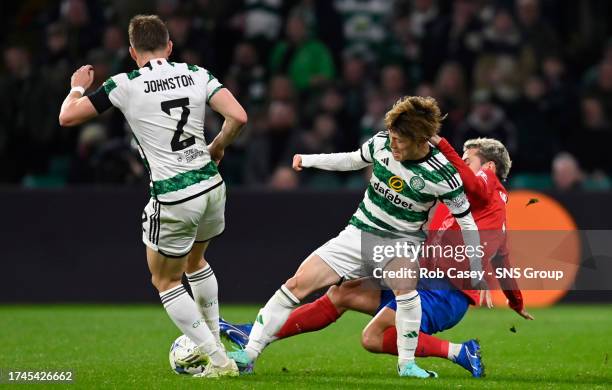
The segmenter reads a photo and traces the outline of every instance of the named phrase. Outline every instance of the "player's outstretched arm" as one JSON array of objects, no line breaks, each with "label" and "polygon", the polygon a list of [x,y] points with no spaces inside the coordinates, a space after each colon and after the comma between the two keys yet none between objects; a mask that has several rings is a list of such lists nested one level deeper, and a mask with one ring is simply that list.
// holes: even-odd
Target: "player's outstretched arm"
[{"label": "player's outstretched arm", "polygon": [[91,86],[94,78],[94,71],[92,65],[85,65],[75,71],[71,78],[71,90],[63,102],[61,108],[59,116],[59,121],[60,125],[65,127],[78,125],[98,115],[98,113],[88,97],[84,96],[84,92]]},{"label": "player's outstretched arm", "polygon": [[488,199],[488,192],[487,183],[485,179],[475,174],[445,138],[435,135],[429,140],[433,145],[437,146],[440,151],[458,171],[463,182],[466,193],[471,194],[469,195],[482,200]]},{"label": "player's outstretched arm", "polygon": [[331,171],[351,171],[361,169],[372,164],[362,159],[360,151],[353,151],[355,152],[343,153],[317,154],[304,155],[298,154],[294,156],[292,166],[294,170],[301,171],[302,169],[311,167]]},{"label": "player's outstretched arm", "polygon": [[[506,277],[498,279],[503,292],[508,301],[508,306],[522,317],[528,320],[534,320],[534,317],[525,309],[522,294],[515,279]],[[508,250],[505,244],[492,260],[492,264],[495,269],[501,268],[506,269],[511,269]]]},{"label": "player's outstretched arm", "polygon": [[211,143],[208,148],[212,159],[218,163],[223,157],[225,148],[231,144],[239,135],[241,131],[248,119],[247,114],[244,109],[231,93],[228,89],[222,88],[210,99],[209,104],[212,109],[222,115],[225,119],[220,132]]}]

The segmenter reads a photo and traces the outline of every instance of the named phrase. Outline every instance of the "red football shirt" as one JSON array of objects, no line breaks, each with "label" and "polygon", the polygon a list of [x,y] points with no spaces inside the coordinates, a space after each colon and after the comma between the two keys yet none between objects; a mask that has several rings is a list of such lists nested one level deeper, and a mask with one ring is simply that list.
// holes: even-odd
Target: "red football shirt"
[{"label": "red football shirt", "polygon": [[[506,204],[508,200],[508,193],[495,174],[489,170],[482,170],[475,174],[462,159],[446,139],[442,139],[437,147],[458,171],[463,182],[464,190],[470,202],[472,214],[481,235],[481,243],[486,241],[483,271],[491,270],[490,261],[495,258],[495,267],[508,266],[508,252],[505,239],[506,209]],[[460,227],[448,209],[444,204],[440,204],[437,209],[429,227],[430,231],[443,230],[459,231]],[[513,280],[500,280],[504,293],[508,299],[510,307],[516,310],[522,310],[522,296]],[[479,299],[479,291],[466,289],[461,289],[475,305]],[[453,238],[460,236],[457,234],[451,234]]]}]

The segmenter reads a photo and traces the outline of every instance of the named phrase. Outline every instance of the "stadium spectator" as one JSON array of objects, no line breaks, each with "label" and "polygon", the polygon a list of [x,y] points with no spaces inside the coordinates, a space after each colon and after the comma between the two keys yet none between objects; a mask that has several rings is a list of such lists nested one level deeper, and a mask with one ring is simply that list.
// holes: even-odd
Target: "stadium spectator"
[{"label": "stadium spectator", "polygon": [[[331,116],[335,122],[341,126],[340,130],[341,134],[334,136],[333,142],[335,146],[335,150],[352,150],[358,146],[359,142],[359,135],[358,128],[351,123],[346,108],[345,99],[338,85],[332,84],[325,88],[320,96],[317,100],[317,108],[313,114],[323,113]],[[313,117],[314,115],[308,116]]]},{"label": "stadium spectator", "polygon": [[0,81],[0,144],[4,144],[1,156],[0,176],[4,182],[19,182],[25,174],[41,174],[47,171],[49,159],[52,156],[57,127],[57,107],[43,102],[53,102],[53,91],[43,74],[39,72],[33,67],[30,52],[23,46],[9,46],[4,51],[4,63],[7,73]]},{"label": "stadium spectator", "polygon": [[612,173],[612,157],[609,151],[609,147],[612,142],[612,128],[609,117],[610,113],[605,111],[602,102],[598,99],[592,96],[587,96],[581,100],[581,125],[577,130],[572,133],[573,144],[571,145],[571,149],[579,159],[583,167],[589,171],[598,170],[602,170]]},{"label": "stadium spectator", "polygon": [[384,123],[384,116],[387,109],[387,106],[383,97],[379,91],[372,91],[367,95],[366,111],[365,115],[362,117],[360,125],[360,137],[362,142],[364,142],[378,132],[385,128]]},{"label": "stadium spectator", "polygon": [[215,56],[215,52],[210,45],[212,40],[207,31],[200,26],[194,26],[192,18],[187,9],[181,9],[174,14],[168,19],[167,24],[171,39],[173,43],[173,57],[182,62],[186,62],[190,58],[184,56],[192,56],[196,52],[200,59],[205,57],[209,69],[216,69]]},{"label": "stadium spectator", "polygon": [[247,7],[237,15],[236,23],[240,24],[245,39],[254,41],[260,53],[266,55],[280,35],[282,27],[287,4],[281,0],[246,0]]},{"label": "stadium spectator", "polygon": [[115,25],[111,25],[105,28],[103,39],[103,48],[110,60],[110,74],[114,74],[128,71],[136,66],[135,65],[128,52],[128,46],[125,39],[125,34],[121,27]]},{"label": "stadium spectator", "polygon": [[68,36],[66,28],[64,24],[55,22],[51,24],[46,28],[45,47],[41,56],[41,66],[46,78],[63,85],[65,80],[71,75],[75,63],[68,49]]},{"label": "stadium spectator", "polygon": [[388,108],[402,96],[408,93],[408,88],[404,71],[400,65],[396,64],[391,64],[382,68],[380,75],[381,81],[381,91],[385,103]]},{"label": "stadium spectator", "polygon": [[324,82],[333,78],[335,74],[335,67],[331,56],[327,48],[319,41],[313,38],[307,36],[307,31],[304,21],[300,18],[296,16],[290,16],[287,22],[286,33],[286,39],[275,46],[270,57],[270,69],[272,73],[287,74],[300,92],[306,92],[309,88],[318,87]]},{"label": "stadium spectator", "polygon": [[600,63],[598,69],[597,78],[594,84],[587,88],[586,93],[590,96],[596,97],[602,104],[605,112],[612,113],[612,61],[605,61]]},{"label": "stadium spectator", "polygon": [[282,161],[289,146],[289,142],[298,130],[298,119],[296,109],[292,104],[280,101],[274,101],[269,104],[266,121],[259,124],[262,127],[253,128],[253,133],[247,149],[247,153],[245,165],[245,179],[249,184],[256,185],[260,185],[268,182],[270,176],[281,163],[290,164],[292,161]]},{"label": "stadium spectator", "polygon": [[[125,4],[87,0],[63,0],[52,7],[27,7],[27,3],[8,6],[4,51],[6,66],[0,69],[0,100],[6,104],[0,108],[0,160],[12,162],[1,166],[1,181],[23,182],[25,175],[48,175],[61,160],[70,160],[75,154],[79,133],[61,128],[56,122],[56,112],[74,63],[94,62],[98,86],[108,74],[135,69],[127,53],[128,44],[121,27],[134,12],[159,13],[169,25],[175,46],[171,60],[207,64],[258,120],[251,124],[222,168],[229,182],[251,185],[261,178],[266,185],[287,145],[272,158],[256,152],[264,160],[247,167],[248,156],[273,140],[285,144],[294,137],[272,136],[268,107],[291,106],[292,134],[302,127],[313,129],[318,114],[332,115],[337,127],[333,140],[334,151],[353,150],[360,140],[382,129],[382,114],[398,96],[411,93],[436,97],[447,117],[442,131],[457,142],[468,133],[507,136],[514,156],[516,174],[547,171],[553,154],[562,149],[571,151],[588,171],[602,168],[609,171],[608,153],[593,153],[593,149],[607,144],[612,110],[612,40],[605,15],[610,6],[604,2],[569,3],[555,8],[550,1],[522,0],[486,2],[475,0],[340,0],[326,1],[304,0],[285,2],[278,0],[160,0]],[[115,145],[107,150],[120,150],[130,135],[120,114],[101,116],[97,121],[106,134],[101,142]],[[221,125],[215,115],[209,115],[205,126],[209,138]],[[25,143],[37,153],[27,161],[13,149]],[[488,91],[488,105],[466,99],[482,89]],[[108,152],[108,159],[125,160],[120,152]],[[593,146],[584,140],[594,137],[602,141]],[[285,26],[286,40],[278,42]]]},{"label": "stadium spectator", "polygon": [[269,83],[268,94],[268,99],[271,101],[280,101],[290,103],[295,103],[297,99],[297,95],[294,87],[291,81],[288,77],[281,75],[277,75],[272,77]]},{"label": "stadium spectator", "polygon": [[[312,129],[308,131],[296,133],[292,139],[281,164],[286,167],[287,162],[292,161],[294,155],[304,153],[310,154],[329,153],[339,150],[335,143],[338,133],[338,124],[332,115],[328,113],[322,112],[315,116],[313,122]],[[341,186],[341,181],[339,175],[335,172],[319,172],[313,171],[299,177],[302,184],[309,187],[323,189],[337,188]]]},{"label": "stadium spectator", "polygon": [[225,80],[225,84],[242,104],[248,110],[255,108],[263,103],[266,97],[266,74],[265,69],[260,63],[258,55],[255,46],[245,41],[238,44],[235,49],[232,64],[227,73]]},{"label": "stadium spectator", "polygon": [[519,56],[522,42],[521,34],[516,24],[510,11],[503,7],[498,7],[495,13],[492,23],[483,30],[483,53],[491,55],[502,55]]},{"label": "stadium spectator", "polygon": [[418,39],[422,39],[426,33],[427,26],[437,20],[439,16],[439,11],[436,0],[415,0],[413,3],[413,9],[410,15],[410,28],[413,35]]},{"label": "stadium spectator", "polygon": [[349,0],[334,0],[334,4],[342,19],[342,23],[345,42],[344,55],[359,55],[370,63],[375,62],[379,59],[379,53],[381,46],[386,40],[389,33],[386,27],[389,23],[389,19],[393,9],[393,2],[388,0],[363,0],[359,1]]},{"label": "stadium spectator", "polygon": [[443,65],[438,75],[435,85],[435,95],[442,112],[448,115],[444,123],[444,135],[452,140],[455,130],[464,119],[469,106],[469,102],[466,83],[463,71],[460,65],[454,62],[450,62]]},{"label": "stadium spectator", "polygon": [[100,45],[100,38],[102,35],[103,19],[99,17],[97,8],[95,10],[96,3],[83,0],[63,0],[60,5],[60,17],[67,27],[69,40],[68,45],[70,53],[73,58],[82,58],[84,54]]},{"label": "stadium spectator", "polygon": [[291,168],[287,166],[278,167],[274,172],[269,182],[269,187],[276,190],[289,190],[296,189],[299,184],[299,180],[297,174]]},{"label": "stadium spectator", "polygon": [[455,140],[455,145],[457,149],[461,150],[464,142],[468,139],[483,137],[495,138],[503,143],[506,147],[511,155],[515,154],[517,145],[516,140],[516,129],[514,125],[506,116],[505,112],[498,106],[493,103],[487,91],[477,91],[474,95],[473,99],[474,107],[465,120],[458,128]]},{"label": "stadium spectator", "polygon": [[540,0],[518,0],[516,3],[516,11],[518,18],[519,28],[521,32],[523,44],[523,52],[524,60],[528,61],[531,70],[535,70],[538,63],[541,63],[545,56],[549,54],[557,54],[560,50],[560,41],[557,35],[548,22],[541,17]]},{"label": "stadium spectator", "polygon": [[555,125],[554,117],[555,111],[554,102],[547,85],[541,77],[531,76],[526,82],[523,89],[523,93],[516,110],[516,126],[518,130],[518,151],[512,156],[513,164],[513,170],[537,172],[547,172],[550,168],[550,162],[555,154],[561,147],[558,135],[559,130]]},{"label": "stadium spectator", "polygon": [[420,41],[414,35],[411,30],[410,23],[410,19],[407,15],[394,18],[391,33],[379,52],[380,56],[379,65],[383,66],[391,64],[400,64],[405,71],[407,79],[410,85],[415,85],[419,83],[423,77],[423,73],[421,61],[421,54]]},{"label": "stadium spectator", "polygon": [[314,117],[312,129],[309,131],[295,133],[289,144],[281,163],[285,164],[292,160],[294,155],[302,153],[307,154],[332,153],[337,149],[334,143],[334,139],[337,135],[338,125],[333,116],[327,113],[320,113]]},{"label": "stadium spectator", "polygon": [[358,130],[360,121],[365,109],[365,97],[367,93],[372,87],[372,83],[366,75],[366,65],[362,58],[355,56],[346,56],[343,61],[342,79],[340,83],[340,90],[345,102],[345,106],[347,118],[347,123],[343,125],[355,132]]},{"label": "stadium spectator", "polygon": [[344,41],[342,27],[342,20],[333,4],[333,1],[300,0],[296,6],[290,10],[290,14],[299,17],[305,21],[309,36],[316,37],[325,44],[330,51],[335,63],[336,67],[340,67]]},{"label": "stadium spectator", "polygon": [[441,17],[439,21],[430,24],[421,44],[423,78],[427,81],[433,81],[441,65],[446,61],[456,61],[461,64],[466,73],[466,77],[471,80],[471,73],[478,55],[482,47],[482,34],[483,24],[478,15],[478,7],[476,2],[472,0],[458,0],[453,2],[451,15]]},{"label": "stadium spectator", "polygon": [[423,82],[417,86],[415,91],[415,95],[419,96],[428,97],[432,97],[436,99],[438,99],[438,97],[436,89],[430,84],[426,82]]},{"label": "stadium spectator", "polygon": [[543,62],[541,68],[541,72],[543,79],[547,86],[548,94],[546,96],[550,103],[551,115],[549,119],[549,125],[555,130],[559,132],[556,136],[565,142],[566,133],[565,129],[570,126],[577,126],[578,119],[578,108],[579,104],[578,99],[579,92],[574,80],[569,77],[567,66],[560,57],[551,55],[546,57]]},{"label": "stadium spectator", "polygon": [[552,171],[553,181],[556,189],[562,191],[570,191],[580,189],[582,188],[585,178],[584,174],[581,169],[577,160],[570,154],[566,152],[561,152],[552,160]]}]

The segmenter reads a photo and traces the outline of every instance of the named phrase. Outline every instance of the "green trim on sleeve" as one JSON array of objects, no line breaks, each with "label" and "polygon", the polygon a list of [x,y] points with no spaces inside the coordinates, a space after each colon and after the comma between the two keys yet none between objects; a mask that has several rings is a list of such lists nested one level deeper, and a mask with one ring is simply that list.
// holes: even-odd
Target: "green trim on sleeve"
[{"label": "green trim on sleeve", "polygon": [[105,91],[107,95],[109,95],[111,91],[117,87],[117,85],[112,78],[110,78],[106,80],[103,85]]},{"label": "green trim on sleeve", "polygon": [[132,80],[140,76],[141,75],[139,71],[140,70],[134,70],[128,73],[127,74],[127,78],[130,80]]},{"label": "green trim on sleeve", "polygon": [[224,88],[224,86],[222,84],[215,88],[210,95],[207,100],[207,103],[209,103],[212,98],[220,89]]}]

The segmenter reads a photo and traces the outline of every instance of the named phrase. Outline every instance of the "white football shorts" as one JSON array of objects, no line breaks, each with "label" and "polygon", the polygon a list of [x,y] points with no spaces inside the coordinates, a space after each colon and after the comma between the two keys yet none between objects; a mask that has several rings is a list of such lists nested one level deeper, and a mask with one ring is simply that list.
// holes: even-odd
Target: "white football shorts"
[{"label": "white football shorts", "polygon": [[226,198],[226,185],[222,182],[217,187],[195,198],[181,203],[169,205],[161,204],[153,198],[150,199],[143,212],[142,218],[143,242],[152,249],[168,257],[181,257],[187,255],[195,242],[205,242],[219,235],[224,231],[225,225],[224,217]]}]

